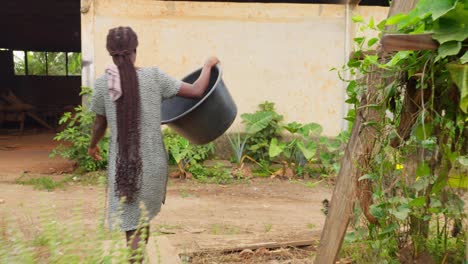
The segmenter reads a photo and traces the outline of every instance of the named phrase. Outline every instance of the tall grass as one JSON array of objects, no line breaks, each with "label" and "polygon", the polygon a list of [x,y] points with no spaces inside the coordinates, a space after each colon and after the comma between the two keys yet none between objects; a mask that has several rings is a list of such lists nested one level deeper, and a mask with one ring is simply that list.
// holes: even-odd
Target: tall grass
[{"label": "tall grass", "polygon": [[[70,208],[72,216],[65,220],[60,220],[54,207],[44,203],[41,207],[38,220],[35,224],[26,221],[13,211],[0,218],[0,263],[17,264],[49,263],[53,264],[98,263],[108,264],[113,263],[127,263],[130,256],[137,260],[146,258],[144,242],[140,243],[138,250],[131,252],[126,245],[124,234],[118,230],[113,231],[106,228],[104,224],[105,214],[100,214],[97,223],[93,226],[86,226],[86,219],[83,213],[84,204]],[[146,213],[142,213],[139,226],[144,227],[148,221]],[[99,198],[100,208],[103,209],[104,194],[102,192]],[[118,217],[113,222],[117,226],[121,225]]]}]

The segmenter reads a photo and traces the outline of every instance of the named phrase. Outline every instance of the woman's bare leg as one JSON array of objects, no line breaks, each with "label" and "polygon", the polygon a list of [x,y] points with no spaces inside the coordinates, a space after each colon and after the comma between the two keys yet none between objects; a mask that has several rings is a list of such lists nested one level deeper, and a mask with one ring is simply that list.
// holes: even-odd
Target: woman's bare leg
[{"label": "woman's bare leg", "polygon": [[[132,251],[132,255],[130,261],[130,263],[137,263],[135,259],[134,259],[136,255],[136,251],[138,248],[139,242],[141,241],[143,232],[146,232],[145,242],[145,246],[148,242],[149,238],[149,224],[147,227],[135,230],[126,231],[126,236],[127,244],[130,248]],[[142,260],[138,263],[142,263],[143,260]]]}]

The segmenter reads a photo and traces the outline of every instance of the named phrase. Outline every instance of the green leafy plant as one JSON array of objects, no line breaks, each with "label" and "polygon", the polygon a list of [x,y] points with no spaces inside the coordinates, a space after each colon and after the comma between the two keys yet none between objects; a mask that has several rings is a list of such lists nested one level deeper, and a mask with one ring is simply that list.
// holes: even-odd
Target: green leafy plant
[{"label": "green leafy plant", "polygon": [[295,167],[297,173],[303,173],[305,164],[320,164],[323,174],[337,173],[339,167],[338,163],[341,159],[343,146],[347,141],[346,132],[341,132],[337,139],[331,139],[321,135],[323,129],[321,125],[316,123],[301,124],[296,122],[285,124],[283,128],[290,133],[285,137],[290,139],[286,140],[275,138],[270,141],[269,154],[270,158],[282,157],[289,167]]},{"label": "green leafy plant", "polygon": [[[370,206],[356,211],[357,216],[365,215],[368,221],[355,226],[355,230],[349,233],[345,241],[351,247],[365,248],[368,253],[364,261],[372,263],[395,263],[397,258],[414,258],[426,254],[436,263],[463,263],[466,235],[460,226],[466,216],[463,209],[465,203],[460,198],[461,188],[468,177],[467,150],[468,95],[467,32],[468,3],[463,0],[444,0],[438,1],[420,0],[414,9],[406,14],[398,14],[376,25],[372,19],[367,23],[360,17],[353,18],[361,28],[377,30],[382,34],[386,26],[392,26],[397,33],[409,34],[430,33],[439,44],[438,50],[402,51],[394,53],[388,60],[364,53],[364,50],[376,44],[380,39],[355,38],[356,48],[355,55],[343,69],[350,72],[353,79],[347,80],[348,103],[355,106],[346,119],[354,122],[356,113],[363,109],[373,109],[382,117],[382,123],[368,122],[360,126],[374,128],[379,145],[372,154],[374,158],[365,169],[365,174],[358,179],[360,183],[369,183],[372,193]],[[376,69],[380,69],[385,84],[378,88],[376,96],[383,99],[375,105],[366,104],[360,105],[361,98],[366,98],[367,84],[357,78],[370,73]],[[356,261],[360,260],[357,254],[349,253]]]},{"label": "green leafy plant", "polygon": [[[91,140],[92,126],[96,115],[85,107],[87,106],[80,105],[74,109],[74,112],[66,112],[59,121],[59,125],[65,125],[65,128],[54,137],[53,139],[62,143],[55,149],[51,152],[51,157],[58,155],[68,159],[76,161],[79,167],[80,168],[85,171],[93,171],[105,169],[107,165],[107,154],[109,139],[107,134],[99,144],[101,151],[102,161],[97,161],[90,157],[87,152]],[[80,95],[89,98],[92,93],[91,89],[83,86]]]},{"label": "green leafy plant", "polygon": [[203,161],[207,159],[214,154],[214,144],[210,143],[205,145],[195,145],[191,144],[188,140],[182,137],[169,129],[165,129],[163,132],[164,138],[164,144],[169,155],[169,162],[177,165],[178,167],[179,174],[182,178],[186,176],[186,170],[189,165],[193,165]]},{"label": "green leafy plant", "polygon": [[[22,226],[20,218],[11,213],[9,218],[2,218],[0,222],[2,232],[0,234],[0,263],[22,263],[26,264],[45,263],[57,264],[64,263],[76,264],[81,263],[127,263],[131,257],[136,260],[149,259],[145,253],[145,242],[140,243],[137,250],[133,252],[128,248],[119,230],[110,231],[102,224],[92,227],[86,224],[85,217],[83,213],[83,206],[78,206],[70,209],[71,217],[67,218],[66,222],[59,218],[52,206],[44,204],[40,209],[40,214],[36,219],[40,222],[33,226]],[[139,227],[144,228],[147,224],[147,215],[144,210],[140,218]],[[143,231],[142,238],[148,235]],[[104,220],[101,216],[100,223]]]},{"label": "green leafy plant", "polygon": [[222,164],[217,164],[211,168],[207,168],[197,163],[192,165],[186,170],[192,174],[193,178],[202,183],[226,184],[233,183],[234,179],[229,169],[223,167]]},{"label": "green leafy plant", "polygon": [[281,128],[280,123],[283,119],[283,116],[277,113],[274,107],[274,103],[267,101],[259,105],[259,109],[254,113],[246,113],[241,115],[242,121],[246,127],[246,133],[248,134],[248,138],[246,142],[247,147],[246,152],[247,155],[258,161],[263,160],[269,160],[269,146],[272,139],[281,136]]},{"label": "green leafy plant", "polygon": [[233,158],[234,162],[240,166],[243,160],[244,154],[246,149],[246,145],[248,138],[247,136],[241,137],[240,133],[235,134],[237,135],[227,135],[228,140],[230,144],[233,154]]},{"label": "green leafy plant", "polygon": [[17,184],[26,185],[30,185],[34,187],[34,189],[39,190],[53,191],[57,188],[62,188],[67,180],[57,181],[48,176],[35,177],[33,178],[27,179],[23,179],[24,175],[23,176],[17,179],[16,182]]}]

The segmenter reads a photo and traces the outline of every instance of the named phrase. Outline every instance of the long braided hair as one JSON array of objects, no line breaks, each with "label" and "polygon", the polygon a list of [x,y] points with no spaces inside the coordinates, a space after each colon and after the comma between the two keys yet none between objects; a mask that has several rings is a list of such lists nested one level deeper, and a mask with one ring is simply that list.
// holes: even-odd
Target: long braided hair
[{"label": "long braided hair", "polygon": [[137,34],[129,27],[118,27],[110,30],[107,36],[107,49],[119,71],[122,91],[122,96],[116,101],[117,115],[117,133],[118,151],[116,167],[116,190],[120,198],[125,197],[126,202],[133,202],[135,197],[141,186],[142,164],[140,153],[140,120],[141,108],[138,79],[132,56],[135,56],[136,48],[138,45]]}]

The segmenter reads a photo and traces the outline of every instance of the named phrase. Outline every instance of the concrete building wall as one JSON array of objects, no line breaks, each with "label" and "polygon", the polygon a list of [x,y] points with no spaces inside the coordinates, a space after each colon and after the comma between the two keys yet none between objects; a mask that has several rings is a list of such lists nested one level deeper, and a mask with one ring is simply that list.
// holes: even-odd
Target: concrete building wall
[{"label": "concrete building wall", "polygon": [[[84,53],[92,51],[89,56],[83,54],[94,68],[94,75],[99,76],[111,61],[105,48],[105,37],[110,28],[122,25],[131,26],[139,36],[139,45],[137,59],[137,66],[158,66],[168,73],[175,77],[181,78],[201,65],[208,56],[215,55],[220,58],[224,72],[223,78],[239,108],[239,114],[255,111],[258,104],[266,100],[274,102],[278,112],[285,116],[286,121],[315,122],[322,124],[326,135],[336,135],[342,129],[344,112],[344,88],[336,73],[329,70],[334,67],[340,67],[346,60],[345,43],[348,32],[346,31],[345,5],[298,4],[230,3],[188,2],[179,2],[144,0],[87,0],[91,7],[87,13],[83,13],[83,23],[93,23],[83,26],[87,34],[92,33],[93,37],[83,38],[83,46],[94,46],[82,49]],[[373,8],[366,13],[387,14],[387,8]],[[242,130],[240,115],[231,129]],[[358,7],[354,12],[367,11],[365,7]]]}]

